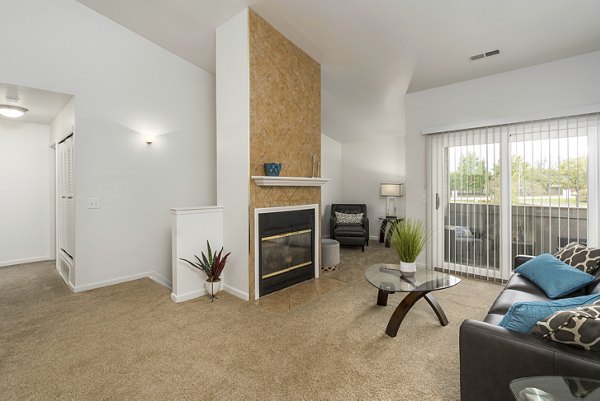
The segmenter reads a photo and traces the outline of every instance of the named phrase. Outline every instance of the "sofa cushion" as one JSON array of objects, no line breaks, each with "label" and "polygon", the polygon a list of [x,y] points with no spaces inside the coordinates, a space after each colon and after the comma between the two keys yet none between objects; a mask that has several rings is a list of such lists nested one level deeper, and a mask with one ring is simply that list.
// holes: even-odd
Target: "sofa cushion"
[{"label": "sofa cushion", "polygon": [[550,254],[545,253],[540,255],[518,267],[515,271],[521,274],[533,282],[545,292],[548,297],[554,299],[563,297],[580,289],[591,283],[596,278],[592,275],[571,267]]},{"label": "sofa cushion", "polygon": [[336,210],[335,215],[336,215],[337,223],[344,224],[358,224],[362,223],[363,215],[363,213],[354,213],[350,214],[338,212]]},{"label": "sofa cushion", "polygon": [[505,289],[500,294],[488,312],[490,314],[496,314],[505,315],[512,305],[518,302],[546,302],[551,300],[540,290],[530,292],[511,289]]},{"label": "sofa cushion", "polygon": [[334,231],[336,237],[340,236],[341,237],[365,237],[365,231],[364,227],[360,224],[345,224],[336,227]]},{"label": "sofa cushion", "polygon": [[537,322],[531,332],[532,334],[546,338],[553,341],[570,345],[592,351],[600,351],[600,301],[596,301],[593,305],[587,305],[571,309],[556,312]]},{"label": "sofa cushion", "polygon": [[588,289],[588,294],[600,294],[600,278],[597,278],[594,282],[587,287]]},{"label": "sofa cushion", "polygon": [[504,315],[496,314],[489,314],[484,318],[484,322],[491,324],[496,326],[499,325],[500,321],[503,319]]},{"label": "sofa cushion", "polygon": [[[546,294],[534,283],[528,279],[524,276],[518,273],[514,273],[510,278],[506,284],[504,289],[511,289],[517,291],[521,291],[529,293],[543,296],[547,298]],[[580,295],[585,295],[584,293]]]},{"label": "sofa cushion", "polygon": [[513,331],[524,333],[529,333],[538,321],[543,319],[553,313],[559,311],[577,307],[600,300],[600,294],[595,294],[578,297],[568,298],[558,300],[546,301],[516,302],[511,306],[499,325]]},{"label": "sofa cushion", "polygon": [[573,242],[568,244],[554,255],[563,262],[584,272],[594,275],[600,270],[600,249],[585,246],[575,242]]}]

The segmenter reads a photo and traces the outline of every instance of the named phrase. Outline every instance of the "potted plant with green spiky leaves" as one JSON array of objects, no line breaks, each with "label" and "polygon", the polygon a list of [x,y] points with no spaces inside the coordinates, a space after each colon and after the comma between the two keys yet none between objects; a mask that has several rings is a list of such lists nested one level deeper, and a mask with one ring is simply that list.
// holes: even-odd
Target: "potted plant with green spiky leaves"
[{"label": "potted plant with green spiky leaves", "polygon": [[193,262],[184,258],[179,258],[194,268],[204,273],[207,277],[205,284],[206,290],[210,297],[211,302],[215,299],[218,292],[222,290],[223,284],[220,277],[229,256],[230,252],[224,255],[223,254],[223,246],[219,252],[213,252],[209,242],[207,239],[208,256],[203,252],[201,252],[201,257],[194,255],[197,261],[198,262]]},{"label": "potted plant with green spiky leaves", "polygon": [[424,223],[420,220],[406,219],[393,224],[391,228],[391,242],[400,260],[400,271],[404,274],[410,275],[416,273],[416,266],[415,262],[420,253],[424,250],[429,238],[429,233],[425,227]]}]

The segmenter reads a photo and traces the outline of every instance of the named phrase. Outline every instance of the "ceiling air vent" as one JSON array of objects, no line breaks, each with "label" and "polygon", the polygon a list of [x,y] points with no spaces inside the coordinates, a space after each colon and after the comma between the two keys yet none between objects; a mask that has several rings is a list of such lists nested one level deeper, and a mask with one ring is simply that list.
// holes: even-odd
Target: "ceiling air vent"
[{"label": "ceiling air vent", "polygon": [[499,49],[495,49],[495,50],[490,51],[474,55],[469,58],[471,59],[469,60],[474,61],[489,57],[496,55],[497,55],[500,53]]}]

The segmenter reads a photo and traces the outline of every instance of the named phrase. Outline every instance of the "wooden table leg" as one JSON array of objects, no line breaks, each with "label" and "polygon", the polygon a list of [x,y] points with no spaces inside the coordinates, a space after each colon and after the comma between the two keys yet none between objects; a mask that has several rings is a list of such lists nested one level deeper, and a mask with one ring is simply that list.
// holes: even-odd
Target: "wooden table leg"
[{"label": "wooden table leg", "polygon": [[397,307],[391,317],[386,329],[386,334],[392,337],[396,336],[402,322],[406,315],[418,300],[424,297],[434,311],[438,318],[441,325],[445,327],[448,323],[447,318],[442,308],[432,295],[429,294],[429,290],[424,292],[409,292]]},{"label": "wooden table leg", "polygon": [[387,306],[387,302],[388,296],[390,293],[390,292],[384,290],[378,289],[377,305],[383,306]]},{"label": "wooden table leg", "polygon": [[409,292],[397,307],[391,317],[386,329],[386,334],[392,337],[396,337],[400,325],[408,312],[420,298],[422,298],[428,292]]},{"label": "wooden table leg", "polygon": [[427,293],[424,297],[429,304],[432,308],[437,316],[441,325],[443,326],[447,326],[448,324],[448,320],[443,310],[437,301],[433,296],[433,295]]}]

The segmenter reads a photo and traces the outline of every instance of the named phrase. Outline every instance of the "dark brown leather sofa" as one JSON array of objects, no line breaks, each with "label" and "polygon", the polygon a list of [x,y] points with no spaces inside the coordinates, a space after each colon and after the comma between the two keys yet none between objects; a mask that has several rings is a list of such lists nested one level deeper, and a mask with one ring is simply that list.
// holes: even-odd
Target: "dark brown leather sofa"
[{"label": "dark brown leather sofa", "polygon": [[[588,351],[571,346],[558,343],[536,336],[510,331],[497,325],[513,303],[520,301],[549,301],[545,293],[529,280],[515,272],[490,309],[484,321],[465,320],[460,327],[460,381],[461,401],[507,401],[514,400],[509,388],[510,381],[518,378],[534,376],[568,376],[600,379],[600,353]],[[593,284],[571,296],[600,293],[600,283],[597,279]],[[531,256],[516,256],[515,265],[517,266],[532,258]]]}]

